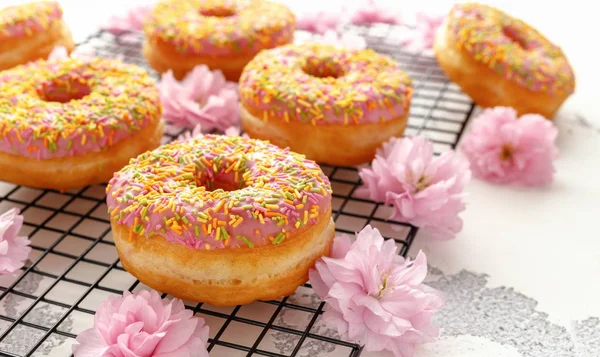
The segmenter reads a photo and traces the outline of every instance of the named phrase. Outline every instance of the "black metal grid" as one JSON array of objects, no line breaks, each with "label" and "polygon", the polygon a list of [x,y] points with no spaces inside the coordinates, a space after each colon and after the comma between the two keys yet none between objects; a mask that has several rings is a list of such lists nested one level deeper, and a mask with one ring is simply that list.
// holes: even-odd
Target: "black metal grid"
[{"label": "black metal grid", "polygon": [[[65,192],[33,189],[0,182],[0,211],[19,206],[25,218],[24,233],[31,237],[33,250],[28,263],[18,275],[0,278],[0,356],[70,356],[70,345],[78,332],[91,326],[95,307],[110,294],[121,295],[123,290],[136,291],[145,287],[126,272],[120,264],[112,241],[103,184]],[[310,285],[306,284],[290,297],[229,308],[220,308],[186,301],[186,306],[205,319],[211,328],[209,347],[212,356],[360,356],[360,346],[342,341],[330,330],[324,329],[319,320],[324,305],[311,292]],[[370,27],[347,27],[343,30],[364,36],[369,47],[393,57],[402,64],[415,83],[414,97],[406,135],[424,135],[434,142],[437,153],[455,148],[474,106],[469,98],[447,80],[430,54],[405,53],[397,44],[403,28],[381,24]],[[337,231],[352,234],[368,224],[378,228],[386,238],[393,238],[400,246],[400,254],[406,255],[418,229],[402,222],[387,221],[390,208],[353,196],[360,183],[356,168],[343,168],[324,165],[323,170],[331,179],[333,190],[333,213]],[[100,31],[81,43],[76,52],[92,52],[100,56],[116,57],[149,68],[140,53],[141,35],[130,33],[116,36]],[[167,125],[164,142],[174,139],[181,131]],[[302,323],[289,322],[288,316],[295,316]]]}]

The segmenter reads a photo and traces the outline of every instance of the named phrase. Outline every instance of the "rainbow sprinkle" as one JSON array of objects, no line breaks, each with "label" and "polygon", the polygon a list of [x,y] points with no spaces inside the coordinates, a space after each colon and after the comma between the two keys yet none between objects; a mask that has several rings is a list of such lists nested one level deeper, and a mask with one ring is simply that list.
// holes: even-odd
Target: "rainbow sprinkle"
[{"label": "rainbow sprinkle", "polygon": [[22,5],[10,6],[0,10],[0,40],[7,40],[14,37],[19,37],[30,36],[38,32],[47,30],[54,22],[62,19],[62,10],[59,4],[53,1],[42,1],[40,2],[35,2]]},{"label": "rainbow sprinkle", "polygon": [[110,59],[69,59],[50,61],[40,60],[0,72],[0,151],[39,159],[81,155],[91,152],[98,152],[132,136],[150,123],[160,119],[161,108],[155,83],[142,68]]},{"label": "rainbow sprinkle", "polygon": [[149,17],[144,28],[147,38],[155,43],[162,42],[173,46],[178,53],[185,54],[224,56],[258,53],[262,49],[275,47],[285,43],[293,36],[295,21],[293,13],[285,6],[274,2],[259,0],[165,0],[158,3]]},{"label": "rainbow sprinkle", "polygon": [[411,80],[393,59],[370,50],[349,50],[321,44],[304,44],[300,45],[288,45],[261,52],[245,67],[240,79],[240,95],[243,106],[256,116],[264,119],[277,118],[284,121],[295,120],[315,125],[336,123],[353,124],[380,122],[398,118],[408,112],[413,90]]},{"label": "rainbow sprinkle", "polygon": [[456,49],[463,50],[472,55],[475,60],[484,64],[505,78],[533,91],[540,91],[558,95],[569,94],[573,93],[575,85],[574,74],[572,69],[561,49],[555,45],[534,29],[522,21],[514,18],[492,7],[473,3],[454,5],[448,17],[448,31],[457,38]]},{"label": "rainbow sprinkle", "polygon": [[243,247],[256,247],[272,244],[280,244],[288,238],[309,226],[316,224],[318,217],[331,210],[331,189],[329,181],[317,164],[301,155],[277,147],[264,141],[231,136],[207,135],[194,140],[170,143],[132,159],[129,164],[116,174],[107,187],[107,203],[112,219],[133,228],[131,232],[148,237],[154,235],[164,236],[168,241],[186,245],[195,249],[217,249]]}]

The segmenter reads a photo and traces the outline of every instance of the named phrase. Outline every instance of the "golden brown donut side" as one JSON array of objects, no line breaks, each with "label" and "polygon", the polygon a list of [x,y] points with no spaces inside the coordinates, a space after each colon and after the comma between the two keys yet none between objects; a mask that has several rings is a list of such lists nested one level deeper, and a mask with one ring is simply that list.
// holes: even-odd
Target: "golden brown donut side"
[{"label": "golden brown donut side", "polygon": [[71,33],[64,20],[53,22],[46,31],[33,34],[31,37],[11,39],[0,43],[0,70],[4,70],[22,64],[42,58],[47,58],[54,48],[58,46],[65,47],[69,53],[75,48]]},{"label": "golden brown donut side", "polygon": [[335,228],[330,211],[321,217],[317,224],[278,245],[271,245],[252,248],[244,248],[209,250],[196,250],[183,245],[170,243],[164,237],[155,235],[148,238],[135,234],[130,227],[111,221],[113,236],[119,256],[124,267],[127,271],[152,288],[185,300],[198,301],[217,306],[230,306],[249,303],[253,301],[275,299],[292,294],[299,286],[308,280],[308,270],[314,266],[314,262],[323,255],[328,255],[335,232]]},{"label": "golden brown donut side", "polygon": [[[185,55],[176,52],[175,49],[163,42],[153,40],[146,38],[143,45],[143,54],[146,59],[152,68],[158,72],[163,73],[172,70],[174,77],[179,80],[183,79],[187,73],[191,71],[195,66],[203,64],[208,66],[212,70],[220,70],[226,78],[231,81],[238,81],[241,74],[245,66],[257,54],[253,53],[248,53],[235,56],[217,56]],[[293,36],[282,37],[281,44],[291,43],[293,40]]]},{"label": "golden brown donut side", "polygon": [[458,40],[448,29],[448,20],[446,20],[438,30],[433,48],[435,56],[441,68],[449,79],[459,85],[464,92],[471,97],[476,104],[482,107],[491,107],[500,105],[513,107],[519,115],[534,113],[541,114],[550,120],[570,94],[562,93],[554,96],[542,91],[536,92],[530,90],[504,78],[484,64],[475,60],[472,56],[463,49],[457,49],[456,44]]},{"label": "golden brown donut side", "polygon": [[334,124],[314,125],[297,121],[285,122],[278,118],[270,118],[266,121],[262,120],[262,113],[252,113],[242,105],[241,110],[242,127],[250,137],[269,141],[273,144],[283,148],[288,147],[293,151],[302,153],[309,159],[320,163],[338,166],[352,166],[372,161],[378,148],[391,137],[402,137],[408,120],[408,107],[405,115],[380,123],[368,123],[352,125]]},{"label": "golden brown donut side", "polygon": [[66,189],[82,187],[93,184],[104,183],[111,179],[113,174],[127,164],[131,158],[159,146],[163,132],[163,124],[161,118],[155,118],[145,127],[133,136],[118,143],[101,152],[95,152],[79,156],[70,156],[50,159],[40,160],[9,153],[0,152],[0,181],[6,181],[30,187],[56,189]]}]

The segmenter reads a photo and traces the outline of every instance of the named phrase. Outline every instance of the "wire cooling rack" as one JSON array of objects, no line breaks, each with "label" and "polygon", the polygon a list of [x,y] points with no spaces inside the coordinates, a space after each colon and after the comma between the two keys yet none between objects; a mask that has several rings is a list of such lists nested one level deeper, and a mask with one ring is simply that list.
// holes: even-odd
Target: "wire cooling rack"
[{"label": "wire cooling rack", "polygon": [[[30,236],[33,249],[25,268],[18,273],[0,278],[0,356],[71,356],[71,347],[77,334],[92,326],[94,312],[99,303],[112,295],[121,295],[124,290],[135,291],[147,288],[124,270],[118,259],[111,234],[105,201],[105,185],[99,185],[63,192],[33,189],[0,182],[0,212],[15,207],[19,207],[25,218],[24,233]],[[248,305],[225,308],[185,301],[186,306],[205,319],[210,329],[209,349],[211,357],[264,356],[337,357],[350,356],[366,356],[357,345],[340,340],[335,331],[320,322],[323,304],[307,283],[290,296],[274,301],[260,301]],[[406,135],[423,135],[432,140],[437,153],[454,148],[474,107],[470,99],[444,77],[430,53],[415,54],[403,51],[398,44],[404,28],[381,24],[370,27],[348,27],[344,30],[364,37],[369,47],[393,57],[401,63],[414,81],[415,88]],[[351,234],[369,224],[379,229],[385,237],[394,239],[400,246],[400,254],[406,255],[418,229],[400,222],[388,221],[389,208],[354,196],[354,191],[361,184],[356,169],[324,166],[323,170],[331,180],[333,191],[333,213],[337,231]],[[106,57],[119,57],[126,61],[148,68],[140,53],[141,35],[132,33],[114,35],[100,31],[79,45],[76,52],[89,52]],[[167,125],[164,142],[172,140],[182,131]],[[310,34],[298,32],[297,37],[306,38]]]}]

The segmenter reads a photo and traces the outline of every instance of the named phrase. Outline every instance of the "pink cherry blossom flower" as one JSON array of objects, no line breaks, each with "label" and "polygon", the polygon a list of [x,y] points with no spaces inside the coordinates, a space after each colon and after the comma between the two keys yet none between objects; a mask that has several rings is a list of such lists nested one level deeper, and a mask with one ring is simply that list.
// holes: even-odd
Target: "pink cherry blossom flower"
[{"label": "pink cherry blossom flower", "polygon": [[319,34],[323,34],[327,31],[337,29],[342,23],[342,16],[338,13],[330,11],[304,11],[297,15],[296,20],[296,29]]},{"label": "pink cherry blossom flower", "polygon": [[80,333],[77,337],[78,344],[73,345],[74,357],[209,357],[206,347],[208,338],[208,329],[202,318],[193,317],[193,311],[185,309],[183,302],[177,299],[170,300],[162,299],[156,291],[143,291],[133,294],[126,291],[123,296],[111,297],[100,305],[95,314],[93,327]]},{"label": "pink cherry blossom flower", "polygon": [[462,220],[458,214],[465,209],[463,189],[472,176],[467,161],[450,151],[437,156],[433,156],[433,144],[423,137],[392,138],[378,150],[370,168],[361,168],[359,174],[365,185],[357,190],[357,194],[375,201],[390,204],[394,207],[391,218],[423,228],[431,238],[443,240],[453,238],[462,228]]},{"label": "pink cherry blossom flower", "polygon": [[433,341],[438,334],[438,330],[431,322],[431,318],[444,304],[441,293],[434,289],[423,284],[427,271],[427,263],[425,253],[419,252],[414,262],[397,255],[397,248],[393,240],[385,241],[377,229],[367,226],[356,235],[356,240],[353,244],[347,235],[337,236],[332,245],[331,257],[323,257],[316,262],[315,269],[311,269],[309,273],[310,282],[316,294],[326,302],[323,321],[334,326],[342,338],[364,345],[365,350],[371,352],[388,350],[398,357],[412,356],[415,345]]},{"label": "pink cherry blossom flower", "polygon": [[365,0],[358,7],[354,13],[350,17],[350,22],[355,25],[363,26],[378,23],[397,24],[401,24],[401,17],[398,11],[392,8],[380,5],[374,0]]},{"label": "pink cherry blossom flower", "polygon": [[464,137],[461,148],[470,162],[474,176],[498,184],[516,183],[528,186],[537,186],[549,184],[553,179],[554,170],[553,161],[558,153],[555,143],[558,132],[552,122],[537,114],[526,114],[518,118],[517,113],[513,108],[505,107],[487,108],[474,120],[471,131]]},{"label": "pink cherry blossom flower", "polygon": [[[203,137],[204,135],[202,131],[202,128],[200,124],[197,124],[191,131],[187,131],[179,135],[176,140],[179,141],[187,141]],[[232,126],[224,130],[224,135],[229,136],[240,136],[241,132],[241,127]],[[250,138],[245,132],[241,137]]]},{"label": "pink cherry blossom flower", "polygon": [[108,19],[107,23],[101,26],[102,29],[111,33],[117,34],[130,31],[134,31],[138,32],[142,31],[144,21],[151,12],[152,10],[152,5],[145,5],[143,6],[139,6],[128,10],[125,14],[112,16]]},{"label": "pink cherry blossom flower", "polygon": [[203,137],[204,135],[202,131],[202,128],[200,124],[198,124],[190,131],[186,131],[179,135],[176,139],[176,140],[180,142],[193,140],[194,139]]},{"label": "pink cherry blossom flower", "polygon": [[19,235],[23,222],[23,216],[20,216],[18,208],[13,208],[0,216],[0,274],[4,275],[13,273],[23,267],[26,260],[31,250],[30,246],[30,241],[28,237]]},{"label": "pink cherry blossom flower", "polygon": [[435,36],[438,29],[445,20],[445,16],[429,14],[422,12],[416,14],[416,27],[410,31],[407,38],[402,43],[408,45],[408,49],[414,52],[420,52],[424,50],[432,48],[435,40]]},{"label": "pink cherry blossom flower", "polygon": [[305,39],[297,41],[299,43],[319,43],[326,44],[337,47],[358,50],[366,49],[367,45],[366,40],[361,36],[356,35],[348,32],[344,33],[341,35],[335,31],[331,30],[327,30],[324,34],[320,35],[316,34],[311,36]]},{"label": "pink cherry blossom flower", "polygon": [[176,80],[171,71],[164,73],[159,84],[160,97],[163,108],[163,117],[174,125],[181,127],[192,128],[200,124],[205,133],[215,130],[223,131],[231,126],[239,126],[239,97],[236,84],[227,81],[220,71],[211,71],[206,65],[198,65],[180,82]]}]

